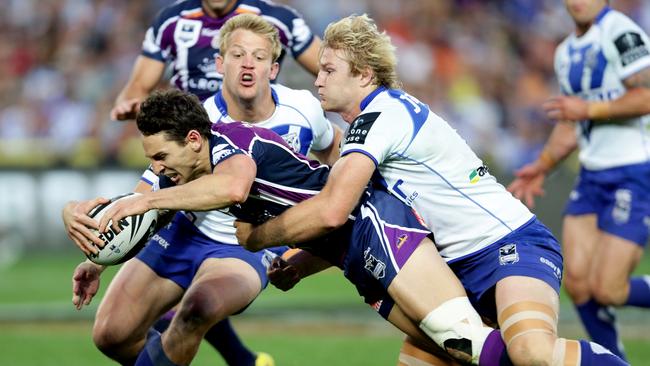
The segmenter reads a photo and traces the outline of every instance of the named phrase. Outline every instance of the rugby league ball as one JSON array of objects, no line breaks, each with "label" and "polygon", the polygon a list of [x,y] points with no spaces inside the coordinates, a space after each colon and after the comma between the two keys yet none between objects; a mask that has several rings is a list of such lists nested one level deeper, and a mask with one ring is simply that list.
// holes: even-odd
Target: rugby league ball
[{"label": "rugby league ball", "polygon": [[[137,254],[144,246],[156,230],[156,224],[158,220],[158,210],[151,210],[143,214],[130,216],[121,219],[118,225],[122,231],[116,233],[111,226],[112,222],[110,222],[106,232],[100,233],[95,231],[104,243],[104,247],[100,248],[95,245],[99,250],[99,254],[91,254],[87,256],[92,262],[102,265],[114,265],[124,262]],[[110,202],[96,207],[88,215],[98,221],[99,221],[105,212],[112,207],[114,203],[139,193],[129,193],[112,198]]]}]

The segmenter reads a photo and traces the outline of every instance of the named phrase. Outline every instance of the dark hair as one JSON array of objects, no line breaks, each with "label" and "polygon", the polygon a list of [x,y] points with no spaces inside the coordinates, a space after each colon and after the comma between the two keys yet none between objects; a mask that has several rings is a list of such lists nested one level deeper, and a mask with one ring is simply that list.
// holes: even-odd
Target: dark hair
[{"label": "dark hair", "polygon": [[194,95],[175,89],[153,92],[141,105],[136,120],[138,128],[143,135],[148,136],[163,132],[167,135],[166,138],[183,144],[187,135],[190,130],[196,130],[204,137],[208,137],[211,132],[211,123],[207,113],[198,98]]}]

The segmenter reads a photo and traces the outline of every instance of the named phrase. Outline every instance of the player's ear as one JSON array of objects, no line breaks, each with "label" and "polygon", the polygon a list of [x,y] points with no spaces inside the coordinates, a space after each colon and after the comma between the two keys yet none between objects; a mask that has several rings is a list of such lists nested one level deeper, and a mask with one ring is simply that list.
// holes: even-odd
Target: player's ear
[{"label": "player's ear", "polygon": [[202,135],[196,130],[195,131],[194,129],[189,131],[186,137],[186,143],[189,144],[190,148],[194,151],[200,151],[203,141]]},{"label": "player's ear", "polygon": [[224,59],[222,55],[220,54],[218,54],[215,58],[215,62],[216,70],[218,73],[223,75],[224,73],[224,66],[223,68]]},{"label": "player's ear", "polygon": [[373,82],[374,77],[374,73],[370,67],[365,67],[360,73],[360,84],[363,88],[369,85]]},{"label": "player's ear", "polygon": [[270,79],[271,80],[275,80],[279,72],[280,67],[278,62],[273,62],[271,66]]}]

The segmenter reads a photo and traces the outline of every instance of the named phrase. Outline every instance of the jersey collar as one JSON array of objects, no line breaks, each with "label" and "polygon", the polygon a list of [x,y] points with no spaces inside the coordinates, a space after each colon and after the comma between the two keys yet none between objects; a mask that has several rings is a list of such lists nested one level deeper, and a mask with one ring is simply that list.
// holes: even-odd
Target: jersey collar
[{"label": "jersey collar", "polygon": [[596,17],[594,23],[599,23],[602,19],[608,12],[612,10],[609,6],[605,6],[599,13]]},{"label": "jersey collar", "polygon": [[363,111],[374,98],[380,93],[386,90],[387,90],[384,86],[380,86],[372,92],[361,101],[360,106],[360,110]]}]

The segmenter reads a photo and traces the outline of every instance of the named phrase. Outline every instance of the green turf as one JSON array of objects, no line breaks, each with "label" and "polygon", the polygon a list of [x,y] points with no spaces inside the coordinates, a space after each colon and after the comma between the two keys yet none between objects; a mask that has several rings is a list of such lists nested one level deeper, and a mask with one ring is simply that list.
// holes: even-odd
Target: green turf
[{"label": "green turf", "polygon": [[[287,294],[272,288],[264,292],[260,297],[244,314],[233,319],[240,334],[253,349],[271,352],[280,365],[394,365],[402,336],[382,322],[360,300],[353,287],[348,284],[338,271],[332,270],[306,280]],[[107,359],[93,347],[91,336],[91,321],[95,307],[91,307],[80,312],[73,310],[70,300],[71,273],[81,257],[77,255],[62,256],[30,257],[9,268],[0,268],[0,365],[110,365]],[[641,311],[636,332],[626,333],[627,328],[623,326],[626,347],[633,365],[644,365],[650,358],[650,336],[645,330],[650,322],[650,314]],[[203,345],[193,365],[224,365],[209,346]],[[572,337],[581,336],[582,330],[574,318],[568,320],[569,328],[561,324],[560,330]],[[103,277],[101,294],[118,268],[109,268]],[[650,259],[647,255],[638,268],[637,273],[650,273]],[[563,314],[572,313],[571,306],[563,295]],[[305,312],[305,308],[318,310],[313,312]],[[334,311],[343,309],[344,314]]]}]

